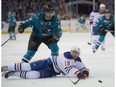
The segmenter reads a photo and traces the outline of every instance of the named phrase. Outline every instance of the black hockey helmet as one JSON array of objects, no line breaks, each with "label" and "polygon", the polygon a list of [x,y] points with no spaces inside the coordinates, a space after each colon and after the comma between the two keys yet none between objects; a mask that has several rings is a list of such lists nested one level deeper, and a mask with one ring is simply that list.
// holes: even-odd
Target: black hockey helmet
[{"label": "black hockey helmet", "polygon": [[54,8],[51,4],[47,4],[46,6],[45,4],[45,12],[53,13],[54,12]]}]

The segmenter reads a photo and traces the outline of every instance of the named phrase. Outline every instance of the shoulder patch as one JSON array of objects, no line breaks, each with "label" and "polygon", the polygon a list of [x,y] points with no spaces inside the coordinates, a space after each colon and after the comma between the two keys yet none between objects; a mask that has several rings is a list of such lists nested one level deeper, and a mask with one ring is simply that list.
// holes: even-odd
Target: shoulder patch
[{"label": "shoulder patch", "polygon": [[64,55],[65,58],[70,59],[74,59],[70,53],[71,52],[65,52]]}]

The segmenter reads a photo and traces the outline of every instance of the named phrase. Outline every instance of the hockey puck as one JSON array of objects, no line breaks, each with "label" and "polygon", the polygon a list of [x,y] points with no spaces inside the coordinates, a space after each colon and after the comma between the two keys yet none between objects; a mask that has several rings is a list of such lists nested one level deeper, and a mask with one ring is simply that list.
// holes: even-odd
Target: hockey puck
[{"label": "hockey puck", "polygon": [[86,42],[90,45],[92,44],[90,42]]},{"label": "hockey puck", "polygon": [[100,80],[97,81],[100,83],[102,83],[102,81]]}]

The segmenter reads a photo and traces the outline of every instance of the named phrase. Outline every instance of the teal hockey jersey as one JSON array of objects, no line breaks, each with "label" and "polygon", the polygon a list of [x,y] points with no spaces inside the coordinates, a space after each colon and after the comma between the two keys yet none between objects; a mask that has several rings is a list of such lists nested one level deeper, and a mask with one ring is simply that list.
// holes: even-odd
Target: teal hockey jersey
[{"label": "teal hockey jersey", "polygon": [[99,32],[99,29],[103,29],[108,30],[113,28],[114,26],[114,16],[112,15],[110,15],[110,19],[106,19],[105,15],[104,15],[100,17],[96,23],[95,26]]},{"label": "teal hockey jersey", "polygon": [[9,27],[16,26],[16,21],[15,14],[12,14],[8,16]]},{"label": "teal hockey jersey", "polygon": [[43,12],[41,12],[31,17],[26,21],[24,22],[25,28],[30,27],[30,26],[33,27],[32,32],[35,33],[36,36],[44,38],[45,37],[54,35],[58,35],[60,38],[62,36],[62,32],[60,22],[57,16],[55,15],[53,16],[51,20],[46,20],[45,17],[45,13]]}]

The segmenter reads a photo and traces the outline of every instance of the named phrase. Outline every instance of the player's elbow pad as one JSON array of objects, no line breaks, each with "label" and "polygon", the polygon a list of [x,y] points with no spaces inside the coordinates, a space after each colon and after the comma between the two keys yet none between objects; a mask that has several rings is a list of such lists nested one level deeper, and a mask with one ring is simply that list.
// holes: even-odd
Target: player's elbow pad
[{"label": "player's elbow pad", "polygon": [[59,38],[62,36],[62,31],[61,31],[56,34]]}]

